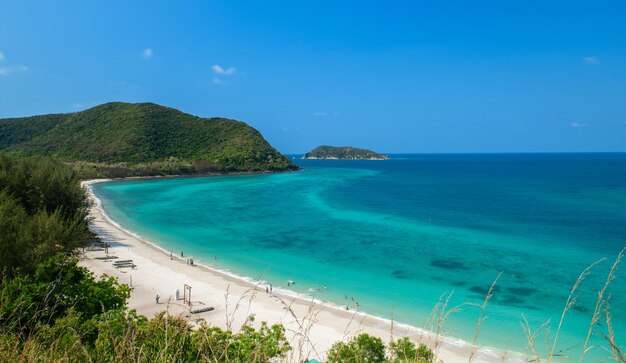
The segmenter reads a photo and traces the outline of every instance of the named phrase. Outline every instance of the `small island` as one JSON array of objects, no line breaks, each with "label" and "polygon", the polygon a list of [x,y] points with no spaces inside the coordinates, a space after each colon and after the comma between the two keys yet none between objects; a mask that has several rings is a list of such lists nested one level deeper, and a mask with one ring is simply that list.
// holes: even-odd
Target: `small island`
[{"label": "small island", "polygon": [[391,157],[370,150],[344,146],[340,147],[322,145],[309,152],[302,157],[302,159],[350,160],[387,160]]}]

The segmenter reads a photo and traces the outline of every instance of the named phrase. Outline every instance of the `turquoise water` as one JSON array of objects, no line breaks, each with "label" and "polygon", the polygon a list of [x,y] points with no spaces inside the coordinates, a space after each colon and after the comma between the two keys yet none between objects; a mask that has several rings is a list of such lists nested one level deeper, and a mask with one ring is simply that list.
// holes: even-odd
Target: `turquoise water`
[{"label": "turquoise water", "polygon": [[[169,249],[247,276],[257,277],[285,288],[289,279],[298,282],[292,289],[306,294],[310,288],[319,288],[318,298],[352,306],[354,297],[364,312],[423,327],[427,326],[431,311],[443,293],[453,291],[451,306],[467,302],[480,304],[492,281],[503,272],[486,311],[488,318],[482,326],[479,344],[523,352],[526,341],[520,323],[523,314],[534,329],[550,318],[554,333],[569,291],[582,269],[604,256],[609,259],[596,267],[581,286],[578,302],[566,317],[557,348],[563,355],[578,357],[597,294],[616,255],[626,244],[626,154],[494,154],[490,155],[397,155],[390,161],[349,161],[297,160],[306,171],[282,174],[124,181],[93,185],[106,210],[119,224]],[[610,288],[614,330],[621,345],[626,343],[626,264],[622,265]],[[472,341],[480,308],[466,304],[446,322],[445,330],[448,335]],[[593,361],[608,354],[594,347],[586,360]],[[594,334],[592,344],[603,342],[599,334]],[[603,320],[597,329],[607,331]],[[544,346],[542,337],[538,339],[538,347]]]}]

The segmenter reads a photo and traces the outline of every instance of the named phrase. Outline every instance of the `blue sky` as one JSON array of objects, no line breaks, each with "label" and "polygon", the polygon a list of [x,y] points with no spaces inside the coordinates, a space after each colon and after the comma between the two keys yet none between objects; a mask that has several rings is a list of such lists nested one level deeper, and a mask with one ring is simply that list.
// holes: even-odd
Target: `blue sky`
[{"label": "blue sky", "polygon": [[626,1],[488,1],[482,2],[352,1],[37,1],[3,1],[0,13],[0,118],[56,112],[73,112],[109,101],[154,102],[206,117],[219,116],[243,120],[262,132],[271,143],[284,153],[305,152],[320,144],[363,146],[384,152],[493,152],[626,151]]}]

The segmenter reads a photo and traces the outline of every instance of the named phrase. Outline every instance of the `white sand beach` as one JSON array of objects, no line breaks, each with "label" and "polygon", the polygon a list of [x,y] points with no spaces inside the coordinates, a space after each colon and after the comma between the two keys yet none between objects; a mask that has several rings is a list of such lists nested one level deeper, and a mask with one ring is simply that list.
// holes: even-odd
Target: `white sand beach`
[{"label": "white sand beach", "polygon": [[[286,361],[297,362],[306,358],[324,359],[327,351],[334,342],[346,339],[363,332],[379,337],[387,341],[408,335],[414,342],[421,342],[433,347],[438,341],[437,358],[447,363],[467,362],[472,350],[471,344],[451,338],[436,338],[434,333],[360,313],[345,311],[342,307],[301,296],[293,292],[274,288],[272,293],[266,293],[266,285],[203,265],[196,264],[192,266],[177,254],[170,258],[170,253],[119,226],[106,215],[89,186],[101,180],[83,182],[93,202],[91,228],[100,238],[111,246],[108,250],[109,255],[118,257],[112,260],[98,259],[106,256],[102,248],[87,248],[81,260],[81,265],[87,267],[98,276],[105,274],[117,277],[121,283],[132,284],[133,289],[128,306],[149,317],[166,309],[170,314],[184,317],[193,322],[203,318],[208,324],[237,331],[250,315],[254,316],[253,326],[259,326],[261,322],[283,324],[287,330],[286,334],[293,349]],[[472,362],[511,362],[520,361],[519,356],[493,349],[479,349]],[[210,306],[215,310],[191,315],[189,306],[183,303],[182,297],[185,284],[192,287],[192,310]],[[115,260],[132,260],[135,268],[116,268],[112,265]],[[180,292],[180,300],[174,299],[177,288]],[[161,297],[159,305],[154,301],[157,294]]]}]

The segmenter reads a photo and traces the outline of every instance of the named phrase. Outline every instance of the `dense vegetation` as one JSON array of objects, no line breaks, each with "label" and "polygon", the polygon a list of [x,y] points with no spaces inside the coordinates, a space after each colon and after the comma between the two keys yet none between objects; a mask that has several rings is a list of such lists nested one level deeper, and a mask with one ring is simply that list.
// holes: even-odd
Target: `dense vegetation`
[{"label": "dense vegetation", "polygon": [[303,159],[340,159],[363,160],[361,159],[370,160],[385,160],[390,158],[386,155],[380,154],[370,150],[351,147],[340,147],[321,145],[303,156]]},{"label": "dense vegetation", "polygon": [[[131,289],[108,275],[97,279],[86,269],[77,265],[76,248],[92,237],[87,227],[87,199],[74,171],[63,163],[44,157],[23,158],[0,154],[0,305],[0,362],[197,362],[263,362],[289,360],[291,348],[286,338],[284,326],[263,324],[257,329],[245,324],[237,333],[202,323],[195,329],[184,319],[161,314],[149,319],[126,308]],[[327,359],[332,362],[433,362],[432,353],[422,345],[418,348],[405,338],[397,341],[386,348],[380,339],[363,334],[346,343],[336,343]]]},{"label": "dense vegetation", "polygon": [[73,166],[82,178],[186,174],[203,174],[219,172],[277,171],[296,170],[297,166],[269,145],[259,132],[242,122],[221,118],[206,119],[190,115],[174,109],[150,103],[133,104],[116,102],[104,104],[81,112],[66,114],[57,114],[20,118],[0,119],[0,149],[23,155],[44,155],[53,156]]},{"label": "dense vegetation", "polygon": [[418,347],[406,337],[391,342],[387,349],[381,339],[367,334],[361,334],[346,342],[338,342],[333,345],[328,353],[327,363],[360,362],[413,363],[430,363],[435,361],[434,354],[426,345],[422,344]]},{"label": "dense vegetation", "polygon": [[33,273],[39,264],[58,253],[69,253],[84,243],[90,236],[86,218],[88,206],[82,189],[74,172],[61,163],[47,158],[39,157],[19,159],[0,154],[0,270],[4,277],[13,276],[19,273]]}]

